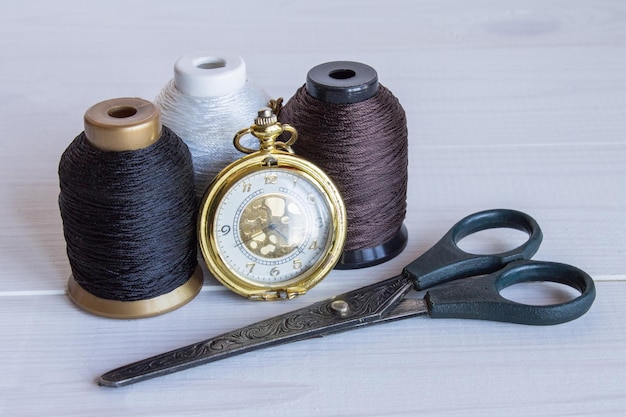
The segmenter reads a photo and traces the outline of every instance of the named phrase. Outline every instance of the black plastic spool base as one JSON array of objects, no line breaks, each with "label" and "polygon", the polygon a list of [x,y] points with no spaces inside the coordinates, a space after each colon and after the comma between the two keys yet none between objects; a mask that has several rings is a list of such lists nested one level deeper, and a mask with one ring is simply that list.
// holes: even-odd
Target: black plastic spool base
[{"label": "black plastic spool base", "polygon": [[[366,64],[349,61],[335,61],[317,65],[308,72],[306,82],[306,90],[309,95],[324,102],[334,104],[346,104],[362,102],[375,96],[378,92],[379,84],[376,70]],[[368,267],[383,263],[393,258],[402,252],[406,246],[408,239],[408,233],[406,228],[403,224],[397,234],[389,240],[378,246],[350,251],[344,251],[335,269],[355,269]]]},{"label": "black plastic spool base", "polygon": [[404,223],[398,233],[388,241],[375,247],[368,248],[349,251],[344,251],[335,269],[342,270],[365,268],[383,263],[395,257],[401,253],[407,245],[408,237],[408,233]]}]

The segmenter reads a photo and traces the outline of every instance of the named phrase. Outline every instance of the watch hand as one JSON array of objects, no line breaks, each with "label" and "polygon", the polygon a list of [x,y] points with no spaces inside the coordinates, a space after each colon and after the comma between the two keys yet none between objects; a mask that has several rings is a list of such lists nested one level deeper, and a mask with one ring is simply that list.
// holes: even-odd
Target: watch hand
[{"label": "watch hand", "polygon": [[269,230],[276,233],[278,235],[288,244],[289,244],[289,240],[288,238],[280,229],[276,224],[277,223],[272,223],[268,226],[268,230]]},{"label": "watch hand", "polygon": [[268,226],[265,226],[260,230],[252,235],[246,239],[241,240],[233,247],[238,247],[254,239],[262,234],[267,234],[267,232]]}]

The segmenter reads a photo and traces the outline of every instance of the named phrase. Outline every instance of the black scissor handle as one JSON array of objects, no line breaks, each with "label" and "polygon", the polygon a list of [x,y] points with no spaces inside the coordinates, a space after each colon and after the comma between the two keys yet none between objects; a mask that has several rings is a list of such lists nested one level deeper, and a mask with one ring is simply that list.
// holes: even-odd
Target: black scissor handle
[{"label": "black scissor handle", "polygon": [[[503,269],[490,275],[474,278],[442,288],[430,290],[425,296],[430,316],[434,318],[460,318],[498,321],[532,325],[552,325],[574,320],[587,312],[595,299],[595,287],[592,279],[587,273],[573,266],[559,263],[523,260],[513,262]],[[506,299],[499,294],[501,290],[515,283],[545,281],[568,285],[581,293],[578,297],[563,303],[542,306],[523,304]]]},{"label": "black scissor handle", "polygon": [[[474,213],[464,218],[457,223],[443,236],[439,242],[417,259],[404,268],[403,274],[413,279],[417,290],[426,289],[445,282],[467,277],[495,272],[514,260],[529,259],[537,252],[542,240],[542,232],[536,221],[530,216],[522,212],[508,209],[493,209]],[[528,240],[516,248],[499,254],[479,255],[467,253],[458,247],[457,243],[465,237],[474,233],[493,228],[511,228],[526,232],[529,236]]]}]

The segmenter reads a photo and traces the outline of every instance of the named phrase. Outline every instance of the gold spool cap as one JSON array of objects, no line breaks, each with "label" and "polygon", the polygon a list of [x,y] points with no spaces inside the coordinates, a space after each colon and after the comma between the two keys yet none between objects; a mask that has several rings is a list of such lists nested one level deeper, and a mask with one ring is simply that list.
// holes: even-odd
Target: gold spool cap
[{"label": "gold spool cap", "polygon": [[104,151],[129,151],[141,149],[147,147],[158,140],[161,135],[160,113],[157,107],[150,102],[139,98],[117,98],[100,102],[88,109],[84,116],[84,126],[85,134],[90,143],[97,148]]},{"label": "gold spool cap", "polygon": [[[158,108],[148,101],[138,98],[117,98],[101,102],[88,109],[84,116],[85,135],[90,143],[100,150],[117,152],[138,150],[149,146],[157,141],[161,135],[160,114]],[[123,319],[142,318],[156,316],[177,309],[192,300],[201,291],[203,284],[203,271],[198,265],[186,283],[165,294],[150,299],[133,301],[114,300],[101,298],[85,290],[71,275],[68,284],[68,295],[73,302],[88,312],[105,317]]]}]

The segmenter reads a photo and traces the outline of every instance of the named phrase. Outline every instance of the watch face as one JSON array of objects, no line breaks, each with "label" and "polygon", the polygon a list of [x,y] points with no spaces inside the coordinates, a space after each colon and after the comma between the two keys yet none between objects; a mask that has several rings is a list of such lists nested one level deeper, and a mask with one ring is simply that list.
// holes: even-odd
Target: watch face
[{"label": "watch face", "polygon": [[326,195],[307,174],[290,168],[267,168],[249,173],[237,179],[218,199],[212,224],[215,248],[225,267],[234,273],[240,279],[263,286],[278,285],[298,278],[316,266],[327,253],[334,238],[333,210]]}]

